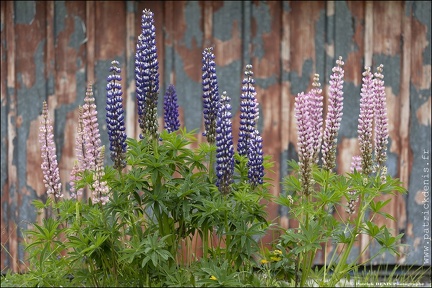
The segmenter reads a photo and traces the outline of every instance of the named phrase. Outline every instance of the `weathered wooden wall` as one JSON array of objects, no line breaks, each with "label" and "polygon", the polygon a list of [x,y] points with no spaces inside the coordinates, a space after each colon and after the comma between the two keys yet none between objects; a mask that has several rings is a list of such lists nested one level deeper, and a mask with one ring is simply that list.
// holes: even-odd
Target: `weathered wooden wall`
[{"label": "weathered wooden wall", "polygon": [[[39,118],[43,100],[47,100],[55,126],[55,138],[62,180],[66,188],[74,158],[75,125],[78,114],[77,105],[82,105],[87,83],[94,83],[103,143],[108,144],[104,116],[106,78],[111,60],[116,59],[121,62],[127,121],[128,137],[137,137],[137,123],[134,93],[134,54],[136,39],[141,30],[140,25],[142,10],[147,8],[155,13],[158,52],[161,80],[161,95],[169,83],[175,84],[178,93],[182,124],[189,129],[200,129],[202,125],[201,78],[201,54],[204,47],[215,46],[219,89],[232,97],[234,136],[238,130],[240,89],[245,64],[252,64],[257,86],[257,95],[261,110],[260,129],[264,140],[264,152],[274,158],[275,168],[266,175],[274,179],[273,195],[281,192],[280,181],[287,173],[286,160],[296,158],[297,139],[293,109],[294,95],[311,88],[313,73],[319,73],[326,93],[330,72],[338,56],[345,60],[344,113],[338,144],[338,172],[348,171],[352,155],[358,154],[357,127],[362,72],[365,65],[376,67],[383,63],[387,96],[390,136],[388,167],[391,175],[401,178],[409,192],[407,196],[395,197],[388,209],[398,220],[387,225],[407,234],[403,240],[411,247],[409,255],[399,260],[388,256],[380,261],[409,264],[424,264],[425,231],[423,225],[430,225],[429,208],[425,209],[424,191],[429,189],[429,181],[430,155],[431,117],[431,3],[426,1],[377,2],[373,1],[336,1],[318,2],[300,1],[272,2],[240,1],[169,1],[163,2],[113,1],[1,1],[1,269],[19,270],[25,266],[20,262],[24,257],[21,229],[25,229],[37,216],[31,204],[32,199],[44,199],[38,137]],[[272,203],[268,208],[268,217],[287,227],[294,223],[286,217],[287,211]],[[365,245],[367,238],[356,245],[357,251]]]}]

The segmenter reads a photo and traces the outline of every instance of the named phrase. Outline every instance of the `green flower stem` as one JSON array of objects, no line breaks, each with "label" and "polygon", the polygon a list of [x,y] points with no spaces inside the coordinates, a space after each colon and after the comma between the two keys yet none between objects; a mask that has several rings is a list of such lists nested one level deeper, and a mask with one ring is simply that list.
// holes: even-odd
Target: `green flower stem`
[{"label": "green flower stem", "polygon": [[[301,287],[304,287],[309,273],[310,267],[310,263],[309,263],[311,254],[310,256],[309,254],[312,253],[308,251],[306,254],[307,255],[302,255],[303,260],[301,281],[300,284]],[[304,226],[306,230],[309,230],[309,213],[307,209],[306,208],[305,219],[305,224]],[[306,204],[310,203],[310,195],[307,195],[306,199],[306,203],[302,203],[308,205]]]},{"label": "green flower stem", "polygon": [[330,281],[331,286],[333,286],[340,280],[343,273],[342,269],[346,267],[346,261],[351,251],[356,238],[360,227],[361,221],[363,219],[370,201],[367,202],[369,203],[364,203],[363,198],[363,193],[361,193],[360,198],[359,200],[360,204],[359,210],[360,212],[356,220],[355,229],[354,227],[353,234],[351,240],[348,245],[347,249],[345,249],[341,259],[337,265],[331,278],[331,283]]}]

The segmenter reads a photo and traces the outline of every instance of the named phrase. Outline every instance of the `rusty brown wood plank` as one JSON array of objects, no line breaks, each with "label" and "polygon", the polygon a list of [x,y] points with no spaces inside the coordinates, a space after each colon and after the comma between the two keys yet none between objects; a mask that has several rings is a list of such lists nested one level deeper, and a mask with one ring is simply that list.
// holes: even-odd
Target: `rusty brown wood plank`
[{"label": "rusty brown wood plank", "polygon": [[[260,115],[259,121],[263,126],[260,132],[263,140],[263,151],[265,155],[270,155],[274,163],[274,167],[269,171],[265,171],[267,177],[273,180],[272,186],[269,191],[275,196],[279,196],[280,188],[279,182],[280,176],[280,164],[278,160],[281,153],[280,138],[281,140],[280,127],[281,90],[280,81],[280,65],[281,15],[281,2],[271,2],[263,3],[252,3],[252,17],[251,35],[254,40],[251,47],[252,55],[255,55],[251,61],[256,82],[257,102],[259,103]],[[279,221],[278,205],[273,202],[267,203],[267,216],[269,221]],[[269,244],[272,240],[273,235],[267,234],[263,239],[264,243]]]},{"label": "rusty brown wood plank", "polygon": [[[284,9],[284,5],[282,5],[282,20],[281,57],[281,68],[282,72],[281,91],[281,105],[280,122],[281,144],[281,148],[288,150],[290,143],[295,143],[297,142],[290,128],[292,124],[292,120],[291,111],[293,111],[294,100],[291,94],[291,87],[292,83],[288,79],[284,79],[291,69],[290,65],[291,59],[291,31],[290,14],[289,9]],[[290,227],[289,215],[282,215],[280,221],[280,225],[285,229],[291,228]],[[285,157],[281,157],[279,161],[286,161]],[[282,178],[288,175],[279,175]],[[280,165],[284,165],[286,163],[280,163]]]},{"label": "rusty brown wood plank", "polygon": [[[388,129],[389,131],[389,140],[391,144],[387,152],[390,158],[390,153],[400,154],[399,124],[402,120],[400,116],[401,97],[398,96],[399,90],[398,83],[390,83],[391,80],[401,81],[393,76],[395,72],[391,67],[392,62],[400,61],[402,42],[401,44],[402,22],[402,18],[404,11],[402,2],[391,2],[390,4],[383,2],[375,2],[373,5],[373,38],[373,50],[374,56],[371,70],[375,72],[377,68],[380,64],[384,64],[384,73],[385,89],[387,100],[387,113],[389,121]],[[391,202],[381,211],[395,215],[399,215],[398,220],[406,211],[398,211],[398,198],[391,195],[383,195],[376,198],[379,201],[384,201],[391,198]],[[397,226],[397,222],[386,219],[378,214],[374,219],[377,225],[385,225],[394,235],[398,234]],[[378,247],[371,246],[369,250],[360,259],[362,262],[377,252]],[[361,248],[365,247],[366,243],[362,242]],[[396,167],[396,173],[399,174],[399,167]],[[395,261],[395,259],[390,260],[387,257],[385,261]],[[365,237],[369,243],[371,237]],[[392,21],[388,21],[384,19],[392,19]],[[402,63],[396,63],[399,67]],[[380,63],[385,60],[387,63]],[[377,259],[373,261],[381,261]]]},{"label": "rusty brown wood plank", "polygon": [[[408,14],[403,15],[402,24],[402,40],[403,44],[402,49],[401,74],[400,91],[400,108],[399,135],[400,139],[399,162],[399,177],[402,182],[405,189],[408,189],[410,171],[411,155],[409,140],[410,121],[407,120],[410,119],[410,89],[411,67],[411,57],[412,25],[411,16],[412,10],[409,8]],[[405,197],[399,195],[396,199],[397,202],[393,210],[393,215],[398,215],[398,227],[399,231],[405,230],[407,223]],[[397,259],[402,263],[404,259]]]},{"label": "rusty brown wood plank", "polygon": [[86,47],[86,61],[87,67],[86,65],[87,73],[87,84],[93,84],[95,80],[95,36],[95,1],[86,1],[86,32],[87,39],[86,37],[87,42]]},{"label": "rusty brown wood plank", "polygon": [[18,188],[17,168],[16,163],[13,162],[14,156],[14,141],[17,136],[17,129],[16,125],[17,113],[17,104],[15,76],[15,68],[16,46],[15,39],[14,16],[14,3],[8,1],[6,4],[6,11],[5,22],[7,50],[7,85],[9,102],[7,103],[8,107],[8,120],[7,131],[8,135],[7,152],[8,159],[7,170],[8,178],[7,182],[8,188],[2,196],[2,201],[7,201],[8,207],[6,223],[7,221],[8,246],[9,264],[12,271],[18,271],[18,237],[16,229],[16,220],[17,218],[16,211],[10,211],[16,200],[15,194]]},{"label": "rusty brown wood plank", "polygon": [[9,168],[8,147],[8,117],[9,119],[8,110],[8,103],[9,105],[8,96],[8,60],[9,47],[6,34],[8,26],[6,24],[6,12],[7,6],[5,0],[0,3],[1,7],[1,75],[1,119],[2,123],[1,138],[1,167],[2,171],[1,176],[1,202],[3,208],[0,215],[1,231],[1,240],[2,246],[0,259],[1,261],[1,272],[8,268],[11,259],[8,254],[9,246],[9,235],[8,222],[9,208],[7,204],[9,196],[8,169]]},{"label": "rusty brown wood plank", "polygon": [[[94,35],[95,47],[95,58],[98,62],[104,60],[111,61],[122,56],[125,51],[125,40],[120,36],[125,35],[126,31],[125,27],[126,19],[125,2],[117,1],[104,2],[96,1],[94,9],[94,19],[95,31]],[[105,80],[107,79],[97,79],[101,81]],[[124,62],[120,64],[123,66]]]},{"label": "rusty brown wood plank", "polygon": [[122,87],[124,87],[124,93],[126,117],[126,133],[129,137],[133,138],[138,139],[138,132],[136,128],[138,122],[136,108],[135,85],[134,62],[136,46],[136,39],[135,20],[136,16],[135,7],[135,1],[129,1],[124,4],[127,5],[126,14],[126,60],[123,71],[126,71],[126,85]]}]

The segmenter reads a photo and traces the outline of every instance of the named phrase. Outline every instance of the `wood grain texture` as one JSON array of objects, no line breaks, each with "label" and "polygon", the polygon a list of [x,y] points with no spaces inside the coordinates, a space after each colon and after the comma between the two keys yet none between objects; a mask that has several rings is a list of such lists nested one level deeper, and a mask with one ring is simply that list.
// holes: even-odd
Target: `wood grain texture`
[{"label": "wood grain texture", "polygon": [[[47,99],[50,117],[54,122],[55,139],[64,193],[68,196],[69,177],[75,158],[74,146],[78,108],[83,102],[87,82],[94,85],[102,143],[108,147],[104,110],[106,78],[112,60],[120,60],[127,133],[129,137],[138,138],[139,132],[135,101],[134,61],[137,37],[141,32],[141,18],[143,9],[149,9],[154,13],[160,78],[159,105],[159,127],[163,128],[162,98],[169,84],[175,85],[179,101],[181,124],[189,130],[195,129],[198,142],[207,141],[201,134],[203,130],[201,74],[203,48],[213,46],[220,93],[226,90],[232,101],[234,145],[238,138],[241,82],[246,64],[252,64],[260,110],[259,129],[263,139],[264,153],[272,156],[275,166],[265,175],[273,179],[271,193],[276,196],[283,193],[280,183],[288,172],[286,160],[297,159],[297,132],[293,101],[298,93],[310,91],[314,73],[319,73],[326,106],[328,99],[328,81],[336,59],[341,55],[345,63],[344,114],[338,140],[337,170],[340,174],[349,171],[351,157],[358,154],[357,125],[362,72],[367,65],[374,71],[379,64],[383,64],[388,107],[390,140],[388,154],[389,174],[400,178],[410,193],[406,196],[393,197],[385,211],[396,216],[396,222],[378,220],[396,233],[405,232],[404,242],[414,247],[412,253],[402,259],[387,255],[375,262],[410,264],[421,264],[424,242],[422,193],[426,167],[425,150],[430,152],[431,60],[431,4],[425,1],[312,1],[118,1],[110,2],[88,1],[1,1],[1,182],[1,269],[17,271],[24,268],[22,229],[28,228],[24,223],[41,220],[31,210],[32,199],[46,199],[40,168],[41,161],[37,137],[42,101]],[[287,227],[296,227],[296,221],[288,218],[287,210],[268,202],[268,219]],[[364,236],[355,246],[354,255],[367,246],[370,240]],[[361,261],[376,252],[376,245],[372,245]],[[324,254],[316,257],[316,263],[322,263]],[[266,235],[265,241],[271,243],[273,235]],[[348,217],[342,208],[341,217]]]}]

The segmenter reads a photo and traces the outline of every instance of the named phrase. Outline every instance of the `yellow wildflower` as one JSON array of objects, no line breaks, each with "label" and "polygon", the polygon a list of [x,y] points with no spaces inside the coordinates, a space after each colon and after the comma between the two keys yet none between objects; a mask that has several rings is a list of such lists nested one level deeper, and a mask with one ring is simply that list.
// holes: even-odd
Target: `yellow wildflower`
[{"label": "yellow wildflower", "polygon": [[263,259],[259,262],[262,264],[266,264],[270,262],[269,261],[265,259]]},{"label": "yellow wildflower", "polygon": [[217,278],[213,275],[209,278],[212,280],[217,280]]},{"label": "yellow wildflower", "polygon": [[275,254],[282,255],[282,251],[280,250],[274,250],[273,253]]},{"label": "yellow wildflower", "polygon": [[279,257],[271,256],[273,257],[270,257],[271,260],[277,262],[281,260],[283,258]]}]

